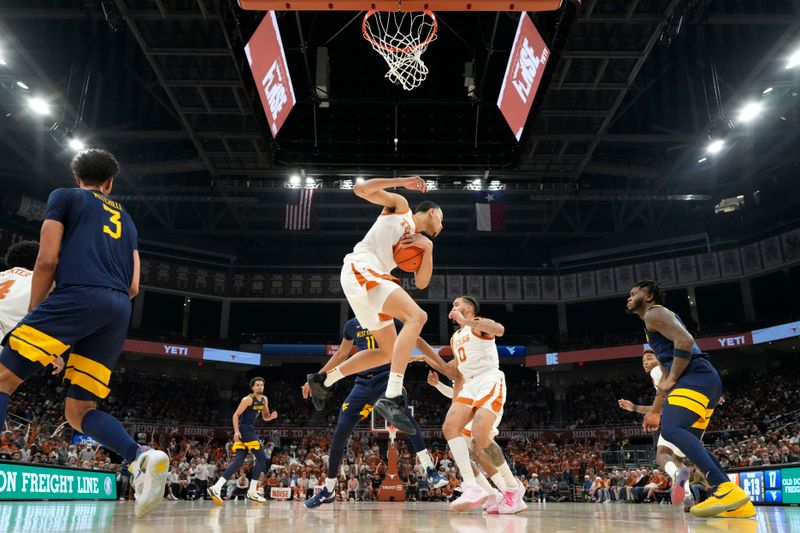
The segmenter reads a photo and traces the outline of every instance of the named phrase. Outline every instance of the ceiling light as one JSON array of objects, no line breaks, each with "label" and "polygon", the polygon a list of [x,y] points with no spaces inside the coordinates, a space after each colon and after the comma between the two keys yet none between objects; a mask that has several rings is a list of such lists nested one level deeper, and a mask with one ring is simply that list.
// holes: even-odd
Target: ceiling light
[{"label": "ceiling light", "polygon": [[23,82],[21,81],[17,81],[16,84],[19,87],[25,90],[29,90],[29,86]]},{"label": "ceiling light", "polygon": [[7,65],[7,63],[4,58],[0,54],[0,65],[5,66]]},{"label": "ceiling light", "polygon": [[739,112],[738,119],[739,123],[748,123],[754,121],[762,113],[763,109],[763,105],[759,102],[751,102],[744,105]]},{"label": "ceiling light", "polygon": [[800,65],[800,49],[798,49],[789,57],[786,68],[789,69],[793,68],[799,65]]},{"label": "ceiling light", "polygon": [[81,140],[77,138],[73,138],[69,140],[68,144],[71,149],[77,152],[84,150],[86,147],[85,143]]},{"label": "ceiling light", "polygon": [[766,95],[772,93],[774,89],[773,87],[769,87],[762,91],[762,95]]},{"label": "ceiling light", "polygon": [[292,175],[289,179],[289,185],[292,186],[299,186],[300,184],[300,177],[297,175]]},{"label": "ceiling light", "polygon": [[438,182],[435,180],[426,180],[426,186],[428,191],[433,191],[438,190]]},{"label": "ceiling light", "polygon": [[50,111],[50,107],[49,103],[40,97],[33,97],[28,99],[28,105],[31,110],[35,113],[39,115],[48,115]]},{"label": "ceiling light", "polygon": [[702,158],[698,160],[698,163],[702,163],[706,161],[707,161],[708,158],[706,157],[702,157]]},{"label": "ceiling light", "polygon": [[707,147],[707,153],[712,154],[717,154],[723,149],[724,145],[724,140],[715,140],[710,143]]},{"label": "ceiling light", "polygon": [[308,186],[313,186],[315,185],[315,181],[314,178],[310,177],[307,177],[305,181],[307,187]]},{"label": "ceiling light", "polygon": [[366,179],[360,176],[358,177],[357,177],[355,181],[357,184],[360,183],[364,183],[365,180]]}]

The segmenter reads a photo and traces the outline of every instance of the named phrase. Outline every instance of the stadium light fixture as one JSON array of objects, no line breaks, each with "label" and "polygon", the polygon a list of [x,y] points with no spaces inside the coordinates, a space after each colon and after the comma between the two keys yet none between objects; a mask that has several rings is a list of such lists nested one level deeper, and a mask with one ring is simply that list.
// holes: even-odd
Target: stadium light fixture
[{"label": "stadium light fixture", "polygon": [[438,182],[435,180],[426,180],[426,184],[428,191],[433,191],[438,190]]},{"label": "stadium light fixture", "polygon": [[742,107],[739,112],[738,117],[738,122],[743,123],[748,123],[752,122],[760,116],[763,111],[763,104],[759,102],[749,102]]},{"label": "stadium light fixture", "polygon": [[19,87],[25,90],[29,90],[29,86],[23,82],[21,81],[17,81],[16,84]]},{"label": "stadium light fixture", "polygon": [[350,190],[353,189],[353,181],[350,179],[344,179],[340,181],[340,189]]},{"label": "stadium light fixture", "polygon": [[294,175],[290,176],[289,181],[290,182],[288,182],[290,186],[295,187],[299,186],[301,182],[299,175]]},{"label": "stadium light fixture", "polygon": [[0,66],[6,66],[7,64],[7,63],[2,55],[2,53],[0,53]]},{"label": "stadium light fixture", "polygon": [[307,177],[305,181],[306,187],[314,187],[316,183],[313,177]]},{"label": "stadium light fixture", "polygon": [[356,184],[363,183],[365,180],[365,178],[360,176],[356,178],[355,182]]},{"label": "stadium light fixture", "polygon": [[68,144],[71,149],[77,152],[83,151],[86,147],[85,143],[79,138],[74,137],[69,140]]},{"label": "stadium light fixture", "polygon": [[767,95],[773,92],[774,88],[773,87],[769,87],[762,91],[762,95]]},{"label": "stadium light fixture", "polygon": [[705,157],[703,157],[698,160],[698,164],[704,163],[709,158]]},{"label": "stadium light fixture", "polygon": [[50,106],[47,101],[40,97],[32,97],[28,99],[28,105],[31,110],[36,114],[44,116],[50,114]]},{"label": "stadium light fixture", "polygon": [[713,140],[707,147],[707,153],[713,155],[719,153],[723,148],[725,144],[723,140]]},{"label": "stadium light fixture", "polygon": [[791,69],[797,67],[800,63],[800,48],[796,49],[790,56],[787,62],[786,69]]}]

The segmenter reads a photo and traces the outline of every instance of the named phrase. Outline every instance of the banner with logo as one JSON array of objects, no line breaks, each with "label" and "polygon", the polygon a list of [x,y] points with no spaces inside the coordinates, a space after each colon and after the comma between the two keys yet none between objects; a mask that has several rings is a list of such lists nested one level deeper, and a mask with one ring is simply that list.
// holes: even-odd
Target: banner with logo
[{"label": "banner with logo", "polygon": [[581,297],[588,297],[596,295],[596,286],[595,273],[593,270],[588,272],[583,272],[578,274],[578,292]]},{"label": "banner with logo", "polygon": [[202,359],[205,360],[258,366],[261,362],[261,355],[257,353],[243,352],[238,351],[212,348],[205,347],[203,351]]},{"label": "banner with logo", "polygon": [[520,300],[522,296],[521,277],[517,275],[508,275],[503,277],[505,300]]},{"label": "banner with logo", "polygon": [[566,300],[571,299],[577,298],[577,278],[575,274],[567,274],[559,277],[560,290],[561,298]]},{"label": "banner with logo", "polygon": [[655,273],[654,264],[651,262],[646,262],[644,263],[639,263],[635,265],[636,280],[656,280]]},{"label": "banner with logo", "polygon": [[522,276],[523,287],[524,297],[527,300],[539,300],[541,297],[539,276]]},{"label": "banner with logo", "polygon": [[466,280],[467,294],[471,295],[475,297],[479,300],[482,300],[484,297],[484,290],[483,275],[467,275]]},{"label": "banner with logo", "polygon": [[94,471],[6,462],[0,462],[0,500],[80,500],[84,499],[101,500],[116,500],[116,474],[109,472]]},{"label": "banner with logo", "polygon": [[678,257],[676,261],[677,267],[678,281],[681,283],[693,282],[698,280],[695,256]]},{"label": "banner with logo", "polygon": [[165,343],[128,339],[124,342],[123,351],[177,358],[203,359],[203,347],[183,345],[172,343]]},{"label": "banner with logo", "polygon": [[675,263],[673,259],[658,260],[655,265],[658,282],[662,285],[667,286],[675,284],[677,281]]},{"label": "banner with logo", "polygon": [[273,138],[275,138],[296,102],[291,79],[289,73],[276,16],[274,11],[269,11],[257,28],[244,50],[252,73],[257,86],[263,109],[267,118]]},{"label": "banner with logo", "polygon": [[720,276],[720,271],[717,253],[715,252],[709,252],[711,253],[700,254],[696,256],[700,274],[700,278],[703,280],[707,280],[718,279]]},{"label": "banner with logo", "polygon": [[718,252],[721,276],[724,277],[729,277],[740,276],[742,272],[741,263],[739,253],[739,249],[732,249]]},{"label": "banner with logo", "polygon": [[615,281],[613,269],[607,269],[596,270],[597,290],[597,295],[607,295],[614,294],[615,290]]},{"label": "banner with logo", "polygon": [[781,243],[779,238],[777,236],[771,237],[760,242],[763,264],[767,268],[777,266],[783,263],[781,248]]},{"label": "banner with logo", "polygon": [[543,76],[551,52],[526,12],[522,12],[515,37],[498,99],[497,104],[514,134],[515,138],[519,141]]}]

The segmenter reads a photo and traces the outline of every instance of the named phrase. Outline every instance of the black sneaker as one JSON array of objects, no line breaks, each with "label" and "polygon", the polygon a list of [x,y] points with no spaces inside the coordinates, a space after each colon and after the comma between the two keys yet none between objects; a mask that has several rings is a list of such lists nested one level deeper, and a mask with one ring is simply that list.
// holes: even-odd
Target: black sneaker
[{"label": "black sneaker", "polygon": [[317,411],[322,411],[325,405],[325,401],[330,394],[330,388],[324,386],[324,382],[327,374],[323,372],[308,374],[307,377],[307,381],[310,387],[312,403]]},{"label": "black sneaker", "polygon": [[388,398],[383,394],[380,399],[375,402],[374,409],[377,413],[386,419],[389,423],[408,435],[415,435],[417,431],[416,428],[408,414],[405,396],[400,396],[393,398]]}]

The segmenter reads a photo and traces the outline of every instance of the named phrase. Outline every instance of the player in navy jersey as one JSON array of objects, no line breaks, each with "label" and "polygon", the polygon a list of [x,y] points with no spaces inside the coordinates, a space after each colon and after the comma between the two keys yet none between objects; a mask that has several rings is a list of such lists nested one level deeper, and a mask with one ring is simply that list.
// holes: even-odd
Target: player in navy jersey
[{"label": "player in navy jersey", "polygon": [[[357,424],[369,416],[375,403],[382,395],[389,379],[390,363],[357,374],[353,388],[341,406],[330,449],[327,477],[323,489],[305,502],[305,507],[311,509],[326,503],[332,503],[336,498],[335,490],[339,468],[349,439]],[[342,340],[338,349],[320,372],[324,372],[339,365],[355,351],[378,348],[376,340],[369,329],[363,328],[355,317],[345,323]],[[435,468],[422,436],[420,428],[409,409],[405,412],[417,431],[408,437],[421,464],[425,469],[430,488],[441,488],[448,484],[447,480],[439,474]],[[434,359],[439,355],[422,339],[418,337],[416,347]],[[305,382],[302,389],[303,397],[307,399],[311,396],[313,401],[318,402],[310,393],[309,383]],[[395,319],[395,326],[399,331],[402,327],[402,323]]]},{"label": "player in navy jersey", "polygon": [[256,431],[256,422],[259,417],[268,422],[276,419],[279,414],[275,411],[270,412],[267,396],[263,395],[265,383],[264,377],[255,377],[250,380],[250,386],[252,393],[242,399],[232,417],[234,432],[234,443],[231,451],[236,454],[234,460],[216,482],[207,492],[215,503],[224,504],[220,494],[223,486],[243,465],[248,452],[252,452],[256,458],[256,462],[251,474],[249,489],[246,494],[246,498],[257,503],[265,503],[266,499],[257,493],[257,486],[260,475],[265,471],[267,459],[264,450]]},{"label": "player in navy jersey", "polygon": [[33,272],[28,313],[6,337],[0,358],[0,428],[4,425],[10,396],[21,383],[51,363],[58,373],[67,361],[64,379],[69,382],[65,407],[65,417],[73,428],[91,437],[130,462],[136,499],[136,516],[142,516],[153,510],[162,500],[169,460],[164,452],[139,446],[113,416],[96,409],[97,401],[108,396],[110,376],[126,338],[132,305],[130,300],[139,292],[139,264],[137,231],[130,217],[121,204],[108,198],[120,167],[114,157],[106,151],[93,149],[78,153],[70,163],[77,187],[57,189],[51,193],[40,234],[40,246]]},{"label": "player in navy jersey", "polygon": [[634,285],[627,301],[627,313],[638,315],[644,321],[647,340],[665,373],[657,385],[658,393],[650,412],[645,416],[643,424],[645,430],[657,430],[660,422],[662,437],[677,446],[705,475],[711,485],[715,487],[712,496],[691,508],[691,514],[700,517],[755,517],[755,511],[746,493],[730,480],[714,455],[703,446],[700,435],[706,428],[722,394],[721,378],[709,360],[708,354],[701,351],[679,317],[664,306],[666,294],[655,281],[645,280]]}]

